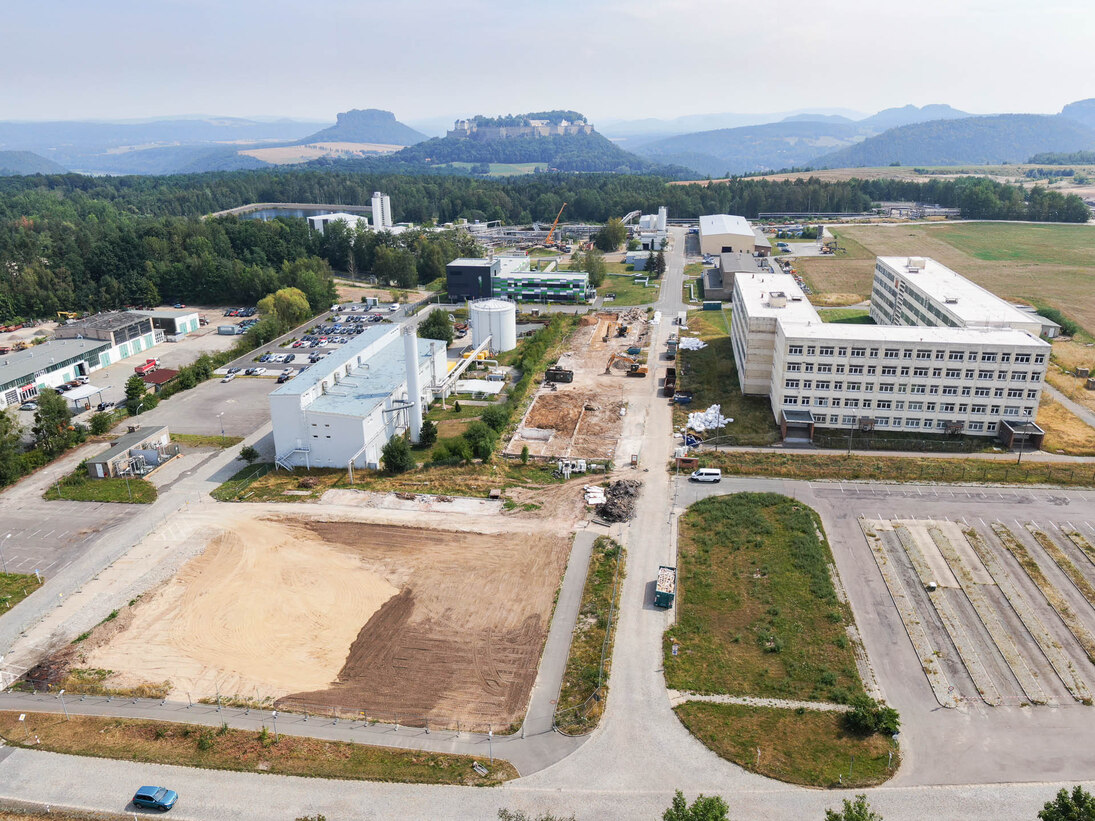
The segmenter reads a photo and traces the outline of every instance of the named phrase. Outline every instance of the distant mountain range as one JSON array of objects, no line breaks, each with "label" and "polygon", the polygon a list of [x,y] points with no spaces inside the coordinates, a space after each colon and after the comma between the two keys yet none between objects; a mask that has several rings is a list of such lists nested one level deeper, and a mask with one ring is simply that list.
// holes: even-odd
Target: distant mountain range
[{"label": "distant mountain range", "polygon": [[66,169],[61,165],[29,151],[0,151],[0,176],[7,176],[41,174],[53,174],[66,173]]},{"label": "distant mountain range", "polygon": [[936,120],[893,128],[856,144],[813,159],[812,166],[832,168],[899,165],[936,166],[942,165],[1020,163],[1041,152],[1071,152],[1095,147],[1095,131],[1074,120],[1061,115],[1006,114],[987,117],[970,117],[954,120]]},{"label": "distant mountain range", "polygon": [[335,125],[317,132],[299,141],[300,143],[341,142],[410,146],[428,139],[426,135],[398,121],[392,112],[376,109],[359,110],[355,109],[337,114],[337,120]]},{"label": "distant mountain range", "polygon": [[796,167],[825,168],[883,166],[894,164],[929,166],[1026,162],[1032,155],[1045,152],[1068,152],[1095,148],[1095,99],[1070,104],[1058,115],[1007,114],[992,116],[974,116],[946,105],[908,106],[887,109],[854,122],[842,116],[801,113],[777,123],[685,134],[632,146],[637,154],[662,162],[686,166],[700,175],[721,176]]}]

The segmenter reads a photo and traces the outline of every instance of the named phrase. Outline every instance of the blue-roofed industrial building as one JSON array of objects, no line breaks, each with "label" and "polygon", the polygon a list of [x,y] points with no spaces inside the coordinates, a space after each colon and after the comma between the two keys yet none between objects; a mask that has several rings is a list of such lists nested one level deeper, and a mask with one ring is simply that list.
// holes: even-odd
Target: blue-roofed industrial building
[{"label": "blue-roofed industrial building", "polygon": [[[422,415],[432,398],[434,387],[439,386],[447,374],[446,345],[441,341],[417,339],[411,332],[402,334],[399,326],[373,326],[269,395],[277,463],[283,467],[306,466],[333,467],[378,467],[382,448],[392,437],[410,429],[414,438]],[[408,351],[413,348],[416,362],[408,369]]]}]

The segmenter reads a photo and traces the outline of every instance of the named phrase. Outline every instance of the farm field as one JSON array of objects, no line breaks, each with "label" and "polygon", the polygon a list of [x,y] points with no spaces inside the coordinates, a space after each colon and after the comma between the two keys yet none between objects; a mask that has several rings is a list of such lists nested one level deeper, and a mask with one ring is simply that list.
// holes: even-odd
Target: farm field
[{"label": "farm field", "polygon": [[843,226],[832,230],[848,253],[826,258],[799,258],[798,268],[816,294],[823,298],[826,293],[857,294],[864,299],[870,296],[874,256],[930,256],[999,296],[1057,308],[1086,328],[1095,328],[1095,291],[1092,287],[1091,269],[1095,264],[1095,226],[994,223],[939,223],[890,226]]},{"label": "farm field", "polygon": [[169,699],[226,699],[313,712],[336,709],[394,722],[504,729],[518,719],[526,706],[548,629],[553,597],[566,561],[569,540],[541,532],[516,540],[508,535],[454,532],[290,516],[274,518],[233,510],[204,549],[161,587],[152,591],[63,653],[68,668],[98,672],[97,685],[120,690],[167,682]]}]

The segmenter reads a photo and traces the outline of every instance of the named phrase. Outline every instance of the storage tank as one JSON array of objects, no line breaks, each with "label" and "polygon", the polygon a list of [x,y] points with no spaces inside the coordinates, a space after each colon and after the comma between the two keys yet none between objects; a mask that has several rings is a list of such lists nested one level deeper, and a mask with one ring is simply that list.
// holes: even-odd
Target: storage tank
[{"label": "storage tank", "polygon": [[501,298],[489,298],[471,302],[469,306],[469,319],[472,331],[472,342],[477,348],[488,336],[492,337],[490,348],[493,352],[503,352],[511,350],[516,347],[516,303]]}]

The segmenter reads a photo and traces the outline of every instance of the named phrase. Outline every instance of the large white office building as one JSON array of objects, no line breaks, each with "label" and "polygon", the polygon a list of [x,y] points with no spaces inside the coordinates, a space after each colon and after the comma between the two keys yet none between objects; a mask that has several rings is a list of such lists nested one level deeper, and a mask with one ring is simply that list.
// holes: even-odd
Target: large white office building
[{"label": "large white office building", "polygon": [[931,259],[884,257],[877,260],[870,312],[878,325],[824,323],[792,276],[784,274],[745,274],[736,278],[731,333],[733,350],[743,394],[768,396],[785,439],[811,439],[815,427],[943,434],[998,436],[1009,444],[1016,440],[1041,444],[1041,431],[1034,426],[1051,346],[1039,337],[1041,325],[1038,318],[1011,305]]},{"label": "large white office building", "polygon": [[413,327],[401,332],[401,326],[373,326],[269,395],[277,465],[288,468],[296,466],[343,467],[379,467],[382,447],[393,437],[409,430],[412,441],[417,441],[424,411],[433,395],[433,387],[441,384],[447,373],[446,347],[443,341],[417,339]]}]

